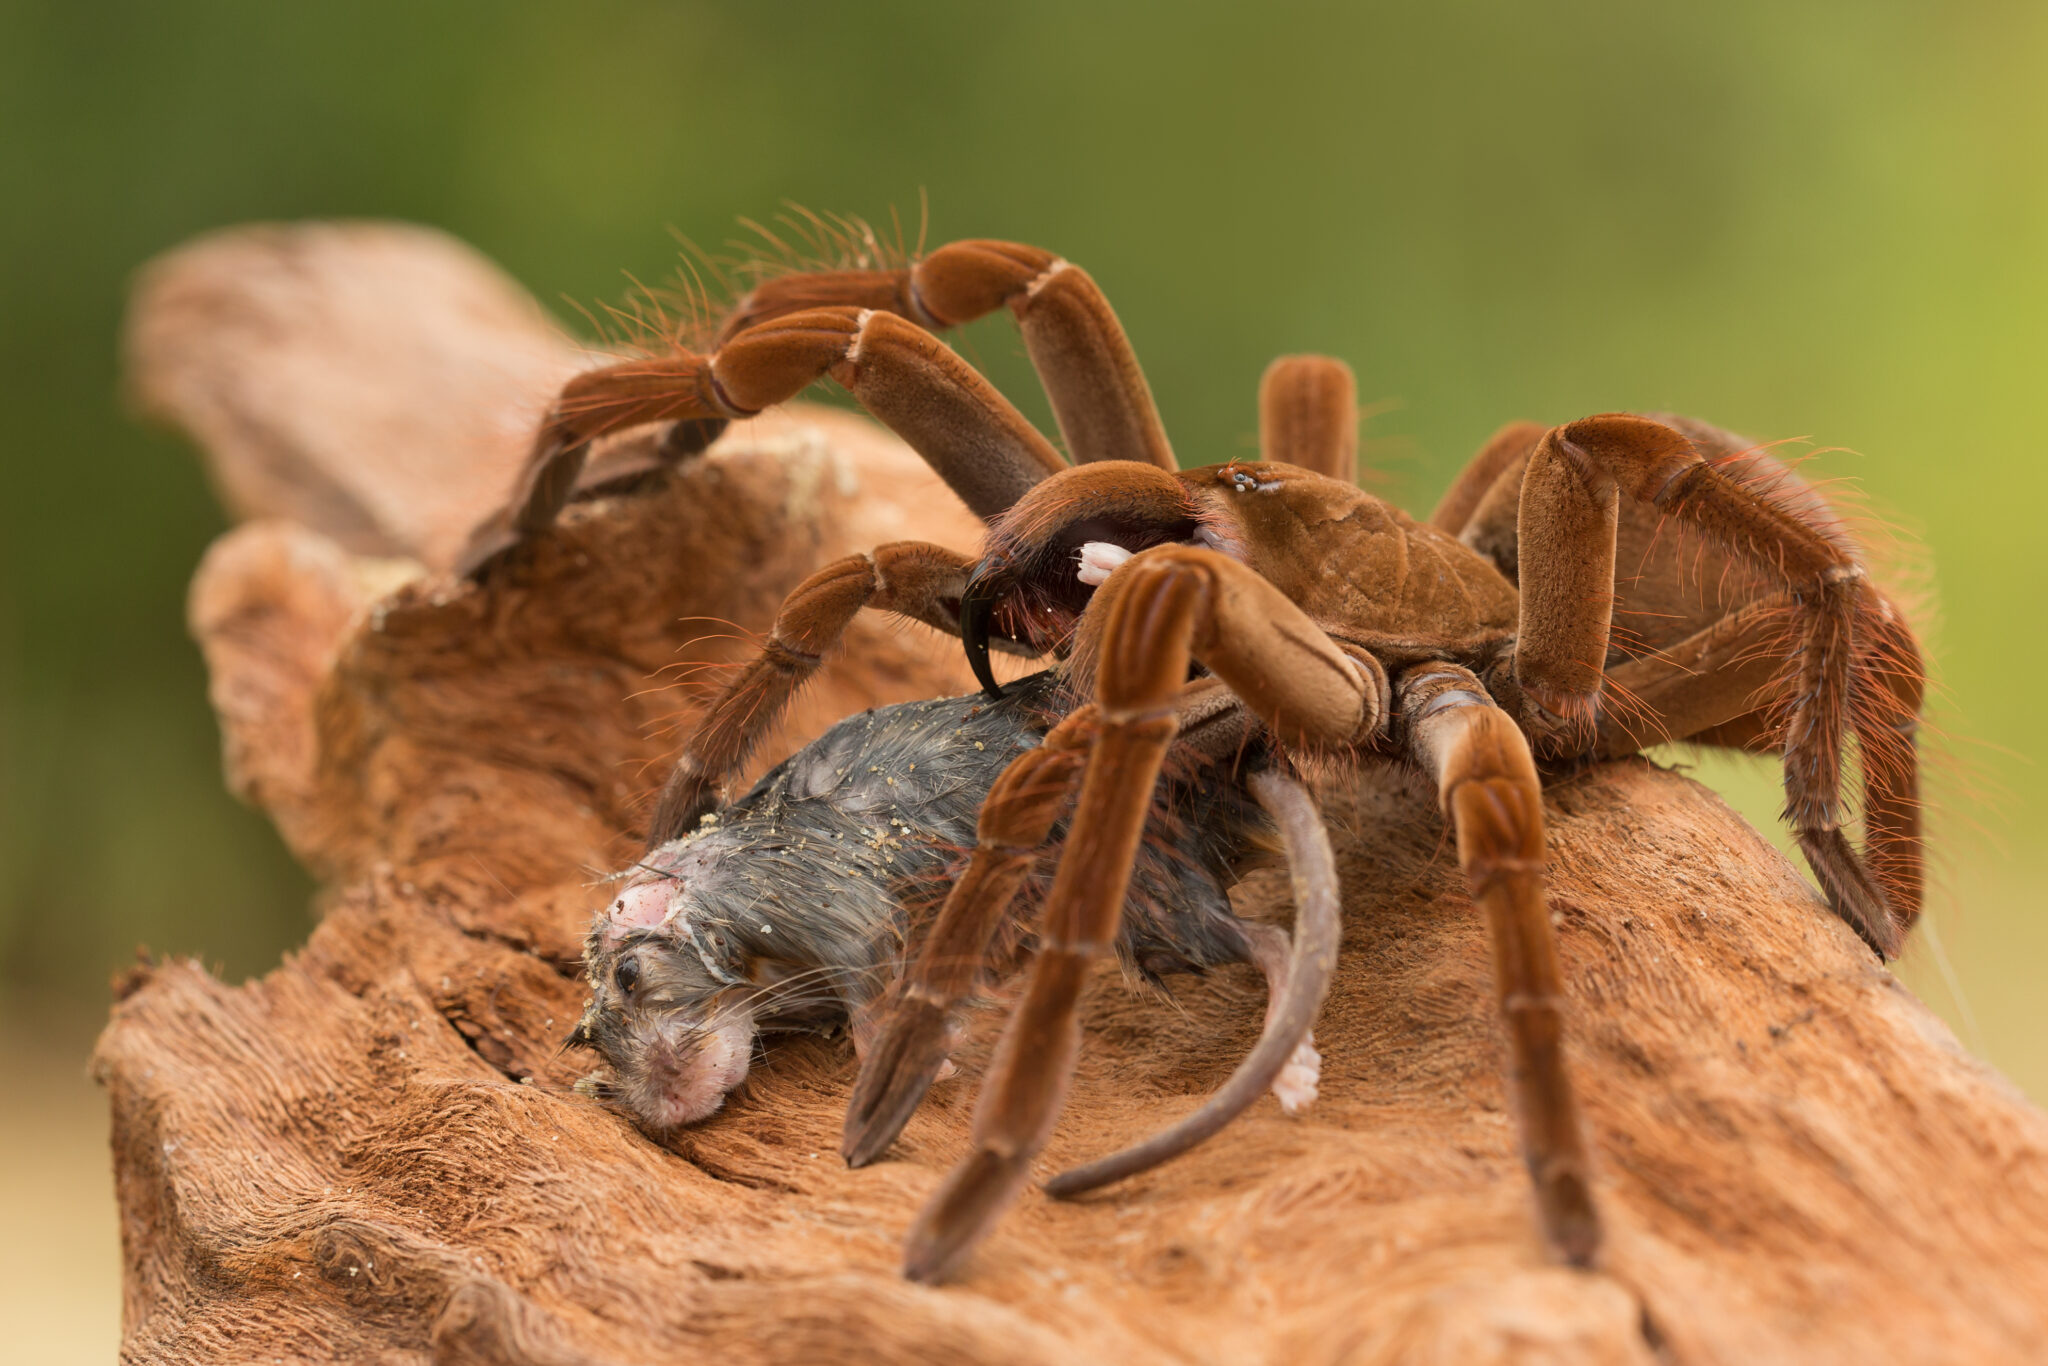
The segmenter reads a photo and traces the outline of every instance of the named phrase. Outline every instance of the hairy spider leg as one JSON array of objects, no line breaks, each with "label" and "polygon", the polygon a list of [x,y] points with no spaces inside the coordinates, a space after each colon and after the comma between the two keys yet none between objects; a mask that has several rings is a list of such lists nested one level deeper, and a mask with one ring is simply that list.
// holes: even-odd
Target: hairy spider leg
[{"label": "hairy spider leg", "polygon": [[[877,1026],[864,1049],[843,1132],[842,1155],[856,1168],[878,1159],[901,1132],[950,1054],[960,1026],[960,1009],[974,989],[994,937],[1077,786],[1096,723],[1096,706],[1084,703],[1003,772],[985,800],[968,864],[952,887],[899,988],[877,1011]],[[1320,821],[1292,779],[1269,769],[1253,775],[1247,784],[1276,821],[1296,894],[1296,934],[1268,925],[1244,925],[1248,951],[1267,978],[1269,1002],[1259,1041],[1222,1087],[1189,1115],[1138,1145],[1057,1179],[1046,1187],[1056,1195],[1076,1194],[1159,1165],[1203,1142],[1277,1083],[1310,1038],[1313,1018],[1329,988],[1340,930],[1334,869]],[[1187,687],[1176,700],[1177,728],[1197,731],[1196,750],[1212,758],[1232,757],[1244,740],[1243,707],[1220,681],[1208,678]]]},{"label": "hairy spider leg", "polygon": [[1342,931],[1340,890],[1329,836],[1310,793],[1296,778],[1275,768],[1252,774],[1247,785],[1276,824],[1290,871],[1296,919],[1287,960],[1276,981],[1269,980],[1269,1011],[1258,1043],[1220,1088],[1183,1119],[1140,1143],[1056,1175],[1044,1187],[1053,1197],[1072,1197],[1145,1171],[1184,1153],[1218,1132],[1274,1083],[1309,1033],[1332,980]]},{"label": "hairy spider leg", "polygon": [[[1883,957],[1895,955],[1920,906],[1921,852],[1913,728],[1925,682],[1917,650],[1899,612],[1872,587],[1852,541],[1818,497],[1773,465],[1746,459],[1737,439],[1691,423],[1688,430],[1634,415],[1607,414],[1548,430],[1526,452],[1528,427],[1507,428],[1474,463],[1498,470],[1464,521],[1462,539],[1519,571],[1521,600],[1514,677],[1525,700],[1519,719],[1540,747],[1563,756],[1616,753],[1665,738],[1751,744],[1773,734],[1784,765],[1787,818],[1834,911]],[[1639,508],[1669,517],[1776,581],[1775,595],[1740,606],[1654,655],[1606,669],[1616,602],[1616,546],[1619,521]],[[1868,860],[1843,835],[1842,774],[1848,736],[1857,738],[1865,793]],[[1647,720],[1610,715],[1622,701],[1648,704]],[[1771,659],[1767,647],[1789,621],[1790,647]],[[1462,479],[1445,503],[1454,515],[1471,487]]]},{"label": "hairy spider leg", "polygon": [[1917,735],[1927,685],[1924,662],[1911,629],[1898,609],[1887,604],[1888,612],[1859,620],[1858,652],[1867,661],[1866,674],[1890,689],[1894,702],[1888,709],[1862,705],[1852,708],[1863,787],[1864,856],[1873,875],[1886,892],[1902,933],[1916,922],[1924,903],[1924,863]]},{"label": "hairy spider leg", "polygon": [[1178,706],[1192,659],[1207,665],[1286,747],[1355,745],[1377,732],[1387,708],[1377,675],[1360,666],[1274,585],[1243,564],[1203,547],[1165,544],[1130,557],[1100,587],[1083,616],[1082,632],[1099,636],[1093,648],[1077,652],[1097,660],[1092,682],[1099,718],[1068,840],[1043,913],[1040,945],[1023,999],[1008,1023],[976,1105],[971,1150],[921,1212],[907,1237],[905,1275],[920,1282],[947,1278],[1014,1198],[1057,1119],[1080,1044],[1076,1005],[1091,964],[1115,943],[1137,847],[1164,757],[1178,729]]},{"label": "hairy spider leg", "polygon": [[[1775,753],[1783,743],[1783,717],[1774,697],[1787,691],[1782,656],[1759,645],[1781,640],[1787,599],[1755,603],[1651,658],[1631,661],[1609,671],[1610,681],[1643,701],[1654,713],[1649,734],[1640,723],[1619,726],[1603,715],[1599,757],[1615,757],[1670,737],[1763,753]],[[1885,893],[1901,935],[1916,922],[1925,898],[1916,735],[1925,691],[1925,671],[1915,638],[1896,608],[1880,599],[1880,611],[1859,619],[1854,649],[1861,699],[1852,703],[1849,718],[1856,737],[1863,791],[1864,857],[1870,872]]]},{"label": "hairy spider leg", "polygon": [[[1464,536],[1470,529],[1500,527],[1511,536],[1519,505],[1521,474],[1547,429],[1540,423],[1524,421],[1510,423],[1495,432],[1453,481],[1430,517],[1430,523],[1453,535]],[[1511,542],[1504,556],[1489,545],[1473,546],[1507,568],[1516,563]],[[1503,478],[1512,470],[1513,479]]]},{"label": "hairy spider leg", "polygon": [[765,281],[739,302],[721,329],[721,340],[768,319],[825,305],[851,306],[890,313],[935,331],[966,324],[1008,304],[1052,407],[1067,450],[1078,464],[1110,459],[1143,461],[1172,472],[1178,466],[1138,360],[1107,298],[1085,271],[1038,247],[996,240],[965,240],[943,245],[913,264],[899,269],[801,272]]},{"label": "hairy spider leg", "polygon": [[889,313],[849,306],[795,312],[739,330],[704,357],[691,353],[623,362],[579,375],[563,387],[504,508],[477,528],[458,563],[458,572],[473,578],[551,524],[577,484],[591,441],[608,433],[660,421],[743,418],[793,397],[828,374],[923,457],[973,511],[985,519],[1009,507],[1021,494],[1066,463],[1048,440],[962,358],[917,324]]},{"label": "hairy spider leg", "polygon": [[959,1028],[958,1010],[974,989],[995,936],[1058,819],[1070,803],[1095,728],[1095,707],[1087,706],[1068,714],[1038,746],[1013,759],[994,783],[978,814],[976,842],[964,871],[952,887],[864,1054],[845,1118],[841,1151],[850,1166],[865,1166],[880,1156],[901,1132],[948,1057]]},{"label": "hairy spider leg", "polygon": [[660,796],[646,841],[649,852],[691,830],[717,803],[719,784],[746,762],[758,743],[779,721],[791,698],[810,680],[860,611],[867,608],[891,612],[947,631],[957,631],[959,604],[973,562],[956,552],[929,543],[898,542],[828,564],[801,583],[783,600],[765,646],[699,717]]},{"label": "hairy spider leg", "polygon": [[1510,1082],[1523,1149],[1546,1239],[1566,1262],[1590,1267],[1601,1243],[1601,1226],[1591,1193],[1589,1167],[1564,1053],[1562,988],[1545,894],[1545,862],[1541,788],[1527,739],[1471,672],[1453,664],[1430,663],[1407,671],[1396,684],[1398,725],[1409,757],[1435,781],[1443,814],[1454,830],[1461,869],[1486,919],[1493,947],[1498,1005],[1509,1042]]},{"label": "hairy spider leg", "polygon": [[1344,361],[1320,355],[1293,355],[1276,358],[1262,375],[1259,391],[1260,460],[1298,466],[1346,483],[1355,483],[1358,476],[1358,413],[1354,374]]}]

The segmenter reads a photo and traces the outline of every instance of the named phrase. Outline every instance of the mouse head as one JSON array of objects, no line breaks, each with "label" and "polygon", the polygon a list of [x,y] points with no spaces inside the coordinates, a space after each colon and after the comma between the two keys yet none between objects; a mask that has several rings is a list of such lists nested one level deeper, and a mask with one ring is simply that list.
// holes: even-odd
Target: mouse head
[{"label": "mouse head", "polygon": [[762,997],[744,947],[726,927],[711,923],[682,878],[643,869],[621,887],[595,919],[584,953],[591,1000],[568,1042],[596,1050],[605,1065],[583,1087],[624,1108],[648,1130],[660,1132],[700,1121],[718,1110],[726,1094],[746,1078],[757,1029],[754,1012]]}]

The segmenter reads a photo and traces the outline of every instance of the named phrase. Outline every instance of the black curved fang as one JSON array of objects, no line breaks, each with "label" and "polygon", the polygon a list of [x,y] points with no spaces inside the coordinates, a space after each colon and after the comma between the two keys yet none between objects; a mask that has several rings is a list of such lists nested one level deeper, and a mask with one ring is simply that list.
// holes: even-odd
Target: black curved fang
[{"label": "black curved fang", "polygon": [[998,701],[1004,693],[993,675],[990,659],[989,630],[997,601],[996,597],[979,594],[970,587],[962,596],[960,607],[960,631],[971,668],[987,696]]}]

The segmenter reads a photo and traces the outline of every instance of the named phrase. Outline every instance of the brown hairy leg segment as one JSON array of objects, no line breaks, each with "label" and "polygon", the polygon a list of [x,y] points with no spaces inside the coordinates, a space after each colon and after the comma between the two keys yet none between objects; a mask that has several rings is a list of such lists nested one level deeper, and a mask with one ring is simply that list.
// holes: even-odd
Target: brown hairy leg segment
[{"label": "brown hairy leg segment", "polygon": [[828,374],[918,452],[983,519],[1001,512],[1041,479],[1066,466],[1056,449],[974,369],[921,326],[886,312],[839,306],[788,314],[742,329],[707,356],[689,353],[620,363],[578,376],[565,387],[541,430],[504,511],[479,527],[458,563],[459,572],[473,577],[551,523],[574,489],[592,440],[609,433],[656,421],[743,418],[793,397]]},{"label": "brown hairy leg segment", "polygon": [[1094,708],[1085,706],[1062,719],[1039,746],[1017,757],[994,783],[978,817],[976,843],[965,870],[950,890],[899,989],[881,1012],[876,1034],[864,1053],[844,1124],[841,1151],[849,1166],[864,1166],[878,1158],[901,1131],[945,1063],[957,1030],[957,1010],[974,988],[995,935],[1078,781],[1095,725]]},{"label": "brown hairy leg segment", "polygon": [[1018,243],[990,240],[965,240],[941,246],[912,265],[892,270],[823,271],[793,274],[766,281],[741,300],[726,323],[721,338],[774,317],[824,305],[848,305],[891,313],[927,328],[942,329],[966,324],[1008,304],[1053,408],[1065,445],[1077,464],[1110,459],[1141,461],[1169,471],[1178,467],[1144,375],[1126,335],[1106,297],[1085,271],[1042,249]]},{"label": "brown hairy leg segment", "polygon": [[1564,1057],[1563,995],[1545,892],[1541,787],[1526,738],[1473,674],[1457,665],[1431,664],[1412,669],[1397,684],[1397,716],[1409,755],[1437,784],[1441,806],[1455,834],[1461,868],[1487,923],[1493,946],[1498,1002],[1510,1046],[1510,1084],[1544,1235],[1557,1254],[1571,1265],[1590,1266],[1601,1243],[1601,1227],[1591,1196],[1589,1166]]},{"label": "brown hairy leg segment", "polygon": [[926,543],[904,542],[881,546],[870,554],[850,556],[822,568],[796,587],[782,603],[766,644],[698,720],[662,792],[647,837],[649,852],[691,830],[717,803],[717,785],[744,764],[762,737],[775,727],[790,700],[838,644],[856,614],[866,608],[887,611],[948,631],[957,630],[958,605],[972,562],[954,551]]},{"label": "brown hairy leg segment", "polygon": [[[1705,451],[1694,437],[1660,421],[1610,413],[1551,430],[1541,440],[1521,481],[1519,527],[1521,605],[1514,676],[1529,703],[1522,722],[1563,752],[1590,752],[1595,741],[1613,614],[1617,521],[1623,497],[1652,506],[1750,562],[1783,585],[1792,609],[1792,655],[1782,679],[1786,815],[1834,910],[1882,956],[1893,956],[1918,909],[1917,761],[1902,723],[1918,700],[1920,664],[1894,608],[1873,588],[1849,538],[1817,499],[1797,485],[1748,472],[1731,437],[1729,452]],[[1841,775],[1849,736],[1859,738],[1870,809],[1878,813],[1888,889],[1842,833]],[[1747,696],[1729,701],[1730,716],[1753,704]],[[1893,909],[1888,892],[1913,899]],[[1744,686],[1739,669],[1723,685]]]},{"label": "brown hairy leg segment", "polygon": [[1062,1198],[1078,1195],[1142,1172],[1178,1156],[1211,1137],[1271,1087],[1310,1030],[1333,976],[1342,929],[1340,891],[1329,836],[1310,793],[1297,779],[1277,769],[1254,774],[1247,783],[1278,828],[1290,872],[1296,918],[1286,966],[1270,996],[1268,1017],[1257,1045],[1219,1089],[1182,1120],[1139,1144],[1062,1173],[1046,1183],[1047,1193]]},{"label": "brown hairy leg segment", "polygon": [[1358,479],[1358,415],[1355,380],[1350,367],[1340,360],[1318,355],[1283,356],[1272,362],[1262,376],[1259,392],[1261,460],[1296,465],[1348,483]]}]

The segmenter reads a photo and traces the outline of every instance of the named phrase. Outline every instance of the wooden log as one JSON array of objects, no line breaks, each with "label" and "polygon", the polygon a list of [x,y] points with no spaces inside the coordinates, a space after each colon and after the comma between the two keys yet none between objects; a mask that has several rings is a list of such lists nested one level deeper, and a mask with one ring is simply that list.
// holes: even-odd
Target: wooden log
[{"label": "wooden log", "polygon": [[[722,1114],[665,1148],[571,1089],[580,1061],[557,1046],[583,1001],[577,958],[598,874],[628,857],[693,682],[744,655],[784,590],[826,557],[907,534],[970,546],[975,523],[909,453],[855,417],[804,407],[736,429],[701,460],[634,493],[581,503],[534,558],[479,590],[444,575],[467,524],[497,496],[548,385],[578,360],[513,288],[462,248],[420,230],[364,225],[242,229],[176,252],[145,275],[131,326],[134,384],[148,407],[193,431],[245,522],[209,553],[191,593],[234,788],[264,808],[330,888],[310,943],[264,979],[230,988],[188,962],[144,966],[126,978],[95,1063],[110,1092],[126,1263],[125,1356],[136,1361],[768,1362],[1631,1362],[2028,1361],[2048,1353],[2048,1121],[1903,989],[1770,847],[1697,783],[1639,760],[1601,767],[1550,789],[1550,853],[1573,1048],[1611,1241],[1597,1273],[1546,1264],[1506,1109],[1486,943],[1425,787],[1390,765],[1330,790],[1348,917],[1339,980],[1317,1032],[1326,1063],[1322,1099],[1298,1120],[1268,1103],[1169,1168],[1070,1204],[1027,1195],[953,1287],[929,1290],[897,1277],[899,1233],[963,1145],[974,1084],[999,1020],[985,1011],[970,1034],[961,1079],[939,1085],[888,1162],[849,1172],[835,1154],[853,1063],[841,1039],[778,1041]],[[1046,1171],[1114,1149],[1195,1104],[1251,1043],[1261,1010],[1253,974],[1232,969],[1156,1000],[1105,973],[1086,1000],[1087,1047]],[[935,635],[867,624],[777,739],[771,759],[856,707],[972,686]],[[1253,879],[1239,897],[1248,916],[1286,915],[1278,879]]]}]

